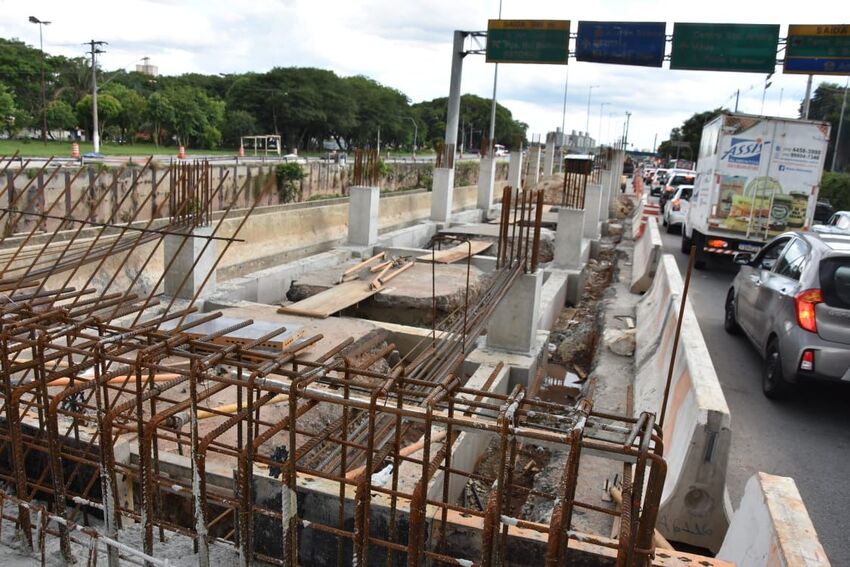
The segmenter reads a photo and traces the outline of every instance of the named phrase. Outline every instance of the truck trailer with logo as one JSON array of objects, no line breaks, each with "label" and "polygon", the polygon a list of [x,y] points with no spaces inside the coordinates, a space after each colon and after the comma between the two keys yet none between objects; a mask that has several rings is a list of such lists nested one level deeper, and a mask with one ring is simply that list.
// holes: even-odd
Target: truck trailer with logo
[{"label": "truck trailer with logo", "polygon": [[682,252],[688,252],[693,244],[696,248],[695,268],[702,269],[711,256],[730,256],[739,251],[755,253],[771,238],[788,230],[809,230],[814,216],[819,188],[830,132],[830,125],[825,122],[750,115],[738,113],[723,113],[704,126],[698,156],[694,191],[682,229]]}]

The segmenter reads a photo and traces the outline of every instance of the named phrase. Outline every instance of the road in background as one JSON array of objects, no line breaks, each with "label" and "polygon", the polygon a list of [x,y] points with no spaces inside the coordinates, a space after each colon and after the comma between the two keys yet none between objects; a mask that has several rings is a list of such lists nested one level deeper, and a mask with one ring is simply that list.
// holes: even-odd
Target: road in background
[{"label": "road in background", "polygon": [[[819,384],[800,389],[791,399],[779,402],[769,401],[761,392],[762,359],[745,337],[728,335],[723,328],[723,311],[726,294],[737,269],[732,264],[710,265],[707,271],[694,271],[689,294],[731,412],[732,435],[731,454],[727,479],[733,506],[738,507],[747,478],[760,471],[794,478],[832,565],[850,565],[850,540],[847,536],[847,528],[850,524],[850,484],[846,481],[850,466],[850,385]],[[680,252],[680,235],[663,233],[664,252],[674,256],[683,275],[687,268],[687,256]]]}]

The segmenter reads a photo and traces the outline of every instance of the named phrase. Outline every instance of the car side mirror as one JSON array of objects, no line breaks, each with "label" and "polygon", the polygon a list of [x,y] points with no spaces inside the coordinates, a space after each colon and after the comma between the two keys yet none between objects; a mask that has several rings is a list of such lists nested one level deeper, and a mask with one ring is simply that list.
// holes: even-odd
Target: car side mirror
[{"label": "car side mirror", "polygon": [[746,252],[736,252],[733,257],[733,262],[737,265],[749,265],[752,261],[752,255]]}]

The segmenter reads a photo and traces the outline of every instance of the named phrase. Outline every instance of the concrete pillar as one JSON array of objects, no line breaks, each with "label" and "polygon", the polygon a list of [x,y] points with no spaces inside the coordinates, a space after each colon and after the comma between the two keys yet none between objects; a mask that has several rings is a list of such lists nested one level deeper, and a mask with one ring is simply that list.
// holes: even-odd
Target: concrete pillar
[{"label": "concrete pillar", "polygon": [[513,189],[517,191],[521,189],[522,159],[522,151],[511,151],[509,160],[508,183]]},{"label": "concrete pillar", "polygon": [[600,184],[588,183],[586,188],[584,209],[585,213],[584,237],[590,240],[594,240],[598,239],[600,235],[599,228],[599,211],[601,203],[602,193]]},{"label": "concrete pillar", "polygon": [[581,264],[582,240],[584,231],[585,215],[584,209],[561,208],[558,212],[558,221],[555,242],[553,267],[570,269],[579,268]]},{"label": "concrete pillar", "polygon": [[442,156],[446,162],[452,165],[448,168],[435,168],[433,176],[432,189],[432,204],[431,219],[438,222],[448,222],[450,218],[454,183],[454,154],[457,143],[461,89],[461,83],[464,45],[466,33],[461,31],[455,31],[453,39],[452,60],[445,140],[446,156]]},{"label": "concrete pillar", "polygon": [[451,217],[452,207],[455,172],[453,168],[435,168],[433,171],[433,185],[431,209],[431,220],[438,222],[449,222]]},{"label": "concrete pillar", "polygon": [[350,188],[349,222],[348,229],[348,243],[352,245],[367,246],[375,244],[378,238],[379,212],[379,199],[380,193],[378,187],[355,186]]},{"label": "concrete pillar", "polygon": [[485,217],[493,204],[493,200],[495,183],[496,159],[488,155],[480,160],[480,165],[478,183],[477,204],[477,208],[483,209]]},{"label": "concrete pillar", "polygon": [[530,352],[535,343],[539,315],[543,276],[543,272],[539,270],[535,273],[519,275],[495,310],[488,325],[486,343],[489,348],[524,354]]},{"label": "concrete pillar", "polygon": [[544,177],[552,176],[553,172],[555,153],[555,137],[554,133],[549,133],[547,136],[544,160],[543,173]]},{"label": "concrete pillar", "polygon": [[[182,298],[190,299],[198,293],[204,280],[213,267],[218,253],[216,240],[209,240],[204,237],[213,235],[213,227],[198,227],[193,230],[191,234],[185,235],[169,235],[165,237],[164,246],[164,260],[167,267],[174,257],[174,260],[164,277],[165,294]],[[216,292],[216,276],[214,271],[203,288],[199,297],[204,297]],[[179,289],[187,272],[189,275],[184,285]]]},{"label": "concrete pillar", "polygon": [[534,144],[529,148],[528,165],[528,173],[526,179],[526,185],[529,187],[535,187],[539,181],[540,166],[542,146],[538,144]]},{"label": "concrete pillar", "polygon": [[600,179],[601,199],[599,209],[599,221],[602,222],[607,221],[609,217],[609,211],[610,207],[609,205],[611,192],[609,179],[604,176],[607,172],[603,171]]}]

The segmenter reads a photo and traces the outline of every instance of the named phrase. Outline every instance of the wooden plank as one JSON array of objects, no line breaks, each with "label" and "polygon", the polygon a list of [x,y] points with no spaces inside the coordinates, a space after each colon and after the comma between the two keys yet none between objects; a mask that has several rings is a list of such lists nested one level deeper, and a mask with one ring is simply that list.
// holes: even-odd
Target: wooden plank
[{"label": "wooden plank", "polygon": [[356,280],[342,283],[310,297],[290,305],[282,306],[277,310],[278,313],[312,317],[317,318],[326,318],[333,314],[370,297],[383,289],[372,289],[368,281]]},{"label": "wooden plank", "polygon": [[493,244],[493,242],[472,240],[470,244],[464,243],[449,249],[435,252],[433,255],[430,253],[419,256],[417,259],[424,262],[432,262],[449,264],[466,258],[471,255],[476,255],[490,248]]}]

